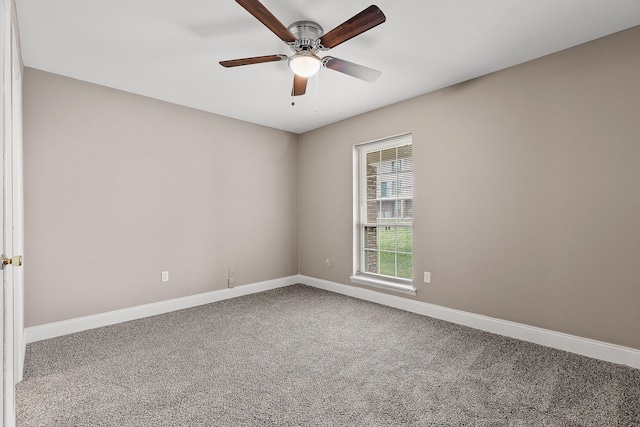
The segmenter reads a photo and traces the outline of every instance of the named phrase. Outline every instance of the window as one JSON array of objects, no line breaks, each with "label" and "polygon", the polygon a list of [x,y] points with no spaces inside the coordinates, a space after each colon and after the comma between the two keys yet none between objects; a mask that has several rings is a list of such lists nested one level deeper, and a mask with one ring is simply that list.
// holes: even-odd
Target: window
[{"label": "window", "polygon": [[355,283],[387,288],[414,294],[413,281],[413,244],[412,219],[413,179],[412,138],[410,134],[355,146],[356,179],[354,184],[356,229],[354,240],[354,274],[351,279]]}]

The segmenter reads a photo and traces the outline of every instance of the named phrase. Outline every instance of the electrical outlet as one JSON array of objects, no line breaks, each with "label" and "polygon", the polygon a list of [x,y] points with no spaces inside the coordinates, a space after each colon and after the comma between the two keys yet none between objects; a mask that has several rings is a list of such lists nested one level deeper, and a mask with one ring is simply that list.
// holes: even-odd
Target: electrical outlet
[{"label": "electrical outlet", "polygon": [[235,277],[229,277],[228,280],[228,287],[231,288],[235,286]]},{"label": "electrical outlet", "polygon": [[169,280],[169,272],[167,271],[163,271],[161,274],[161,281],[164,282],[168,282]]},{"label": "electrical outlet", "polygon": [[429,272],[424,272],[424,282],[427,283],[431,283],[431,273]]},{"label": "electrical outlet", "polygon": [[334,268],[335,260],[336,259],[326,259],[326,261],[325,263],[327,268]]},{"label": "electrical outlet", "polygon": [[235,274],[235,269],[234,267],[230,267],[228,270],[228,277],[233,277],[235,276],[234,272]]}]

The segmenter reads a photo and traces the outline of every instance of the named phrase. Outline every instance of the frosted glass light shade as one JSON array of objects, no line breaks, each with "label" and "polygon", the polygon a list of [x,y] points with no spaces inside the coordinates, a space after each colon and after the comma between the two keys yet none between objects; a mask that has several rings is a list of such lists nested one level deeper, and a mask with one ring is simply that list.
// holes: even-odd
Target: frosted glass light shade
[{"label": "frosted glass light shade", "polygon": [[301,52],[292,57],[289,61],[289,66],[294,73],[302,77],[308,77],[312,76],[318,72],[321,67],[321,61],[315,54]]}]

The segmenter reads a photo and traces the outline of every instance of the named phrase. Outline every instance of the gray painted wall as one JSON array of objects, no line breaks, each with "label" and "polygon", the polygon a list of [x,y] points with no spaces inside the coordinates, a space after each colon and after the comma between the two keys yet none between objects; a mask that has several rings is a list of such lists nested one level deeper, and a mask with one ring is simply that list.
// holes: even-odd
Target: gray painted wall
[{"label": "gray painted wall", "polygon": [[[299,148],[300,210],[300,273],[349,285],[352,268],[352,149],[355,144],[406,132],[414,132],[414,270],[417,300],[640,349],[640,92],[640,26],[621,33],[301,135]],[[423,271],[432,272],[431,285],[421,282]],[[325,268],[325,258],[335,258],[335,268]]]},{"label": "gray painted wall", "polygon": [[[228,268],[234,267],[238,285],[297,274],[297,135],[287,133],[27,68],[24,79],[25,209],[25,272],[26,294],[25,322],[27,327],[225,288]],[[170,271],[170,282],[160,283],[163,270]]]},{"label": "gray painted wall", "polygon": [[[414,132],[415,180],[415,274],[432,271],[432,285],[416,282],[418,300],[640,349],[640,174],[640,26],[619,34],[297,136],[29,69],[25,73],[25,119],[26,327],[224,288],[228,267],[235,267],[239,285],[299,273],[348,285],[352,267],[352,145],[405,132]],[[170,270],[170,283],[160,284],[160,271]],[[335,268],[325,268],[325,258],[335,258]]]}]

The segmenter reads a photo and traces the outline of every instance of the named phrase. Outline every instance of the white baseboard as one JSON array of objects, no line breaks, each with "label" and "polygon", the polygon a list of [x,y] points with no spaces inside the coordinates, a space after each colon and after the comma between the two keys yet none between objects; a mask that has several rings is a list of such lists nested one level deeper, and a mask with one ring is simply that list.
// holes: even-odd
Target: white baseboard
[{"label": "white baseboard", "polygon": [[32,327],[25,329],[25,342],[29,343],[100,327],[161,314],[251,294],[288,286],[299,283],[299,275],[286,277],[250,284],[169,300],[88,316]]},{"label": "white baseboard", "polygon": [[484,316],[414,300],[306,276],[300,274],[299,283],[333,292],[435,318],[493,333],[518,339],[558,349],[617,364],[621,364],[640,369],[640,350],[616,345],[517,323]]},{"label": "white baseboard", "polygon": [[629,366],[640,369],[640,350],[634,349],[517,323],[475,314],[361,288],[301,275],[286,277],[164,301],[33,327],[25,328],[25,342],[30,343],[82,331],[206,304],[292,285],[299,283],[337,293],[466,326],[485,331],[534,343],[610,362]]}]

